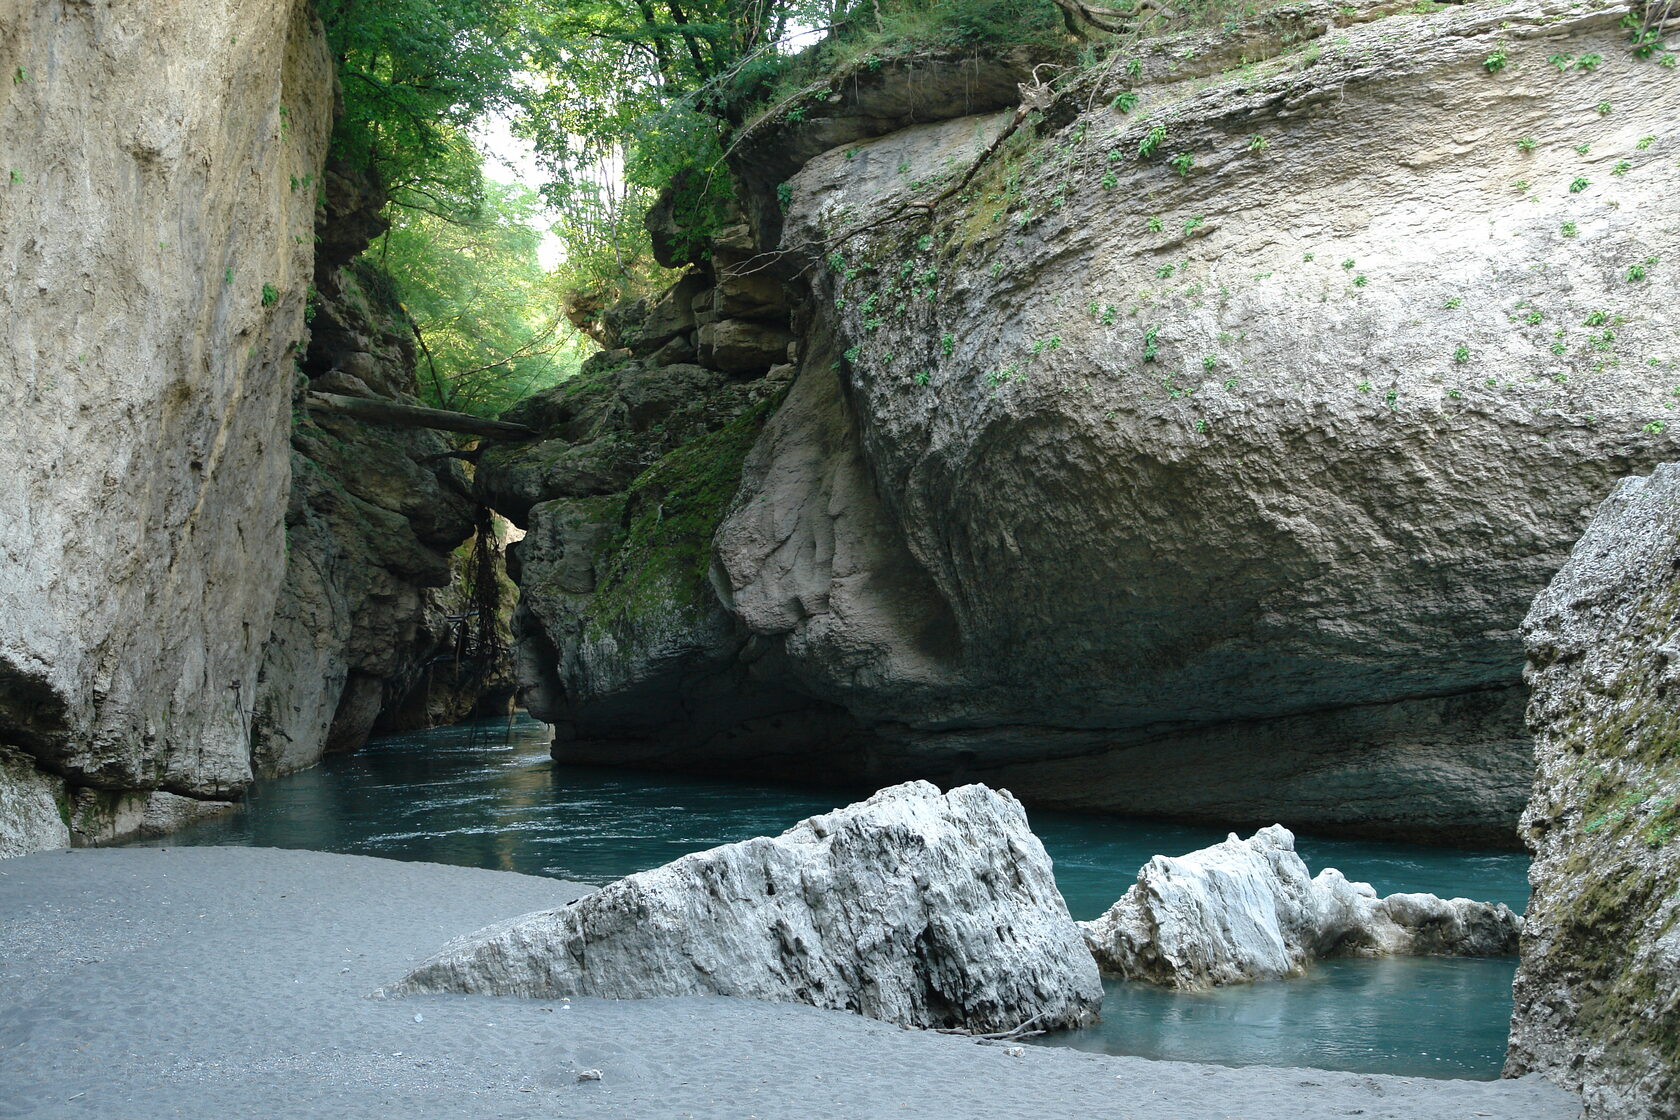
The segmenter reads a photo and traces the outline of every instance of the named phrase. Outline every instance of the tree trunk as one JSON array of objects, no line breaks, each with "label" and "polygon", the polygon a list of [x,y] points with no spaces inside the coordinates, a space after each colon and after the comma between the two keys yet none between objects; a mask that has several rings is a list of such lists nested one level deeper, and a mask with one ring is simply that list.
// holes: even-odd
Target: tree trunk
[{"label": "tree trunk", "polygon": [[390,400],[366,398],[319,392],[308,392],[305,403],[311,410],[348,417],[365,422],[401,428],[417,428],[459,432],[493,438],[529,438],[538,435],[537,431],[522,425],[486,419],[466,414],[405,404]]}]

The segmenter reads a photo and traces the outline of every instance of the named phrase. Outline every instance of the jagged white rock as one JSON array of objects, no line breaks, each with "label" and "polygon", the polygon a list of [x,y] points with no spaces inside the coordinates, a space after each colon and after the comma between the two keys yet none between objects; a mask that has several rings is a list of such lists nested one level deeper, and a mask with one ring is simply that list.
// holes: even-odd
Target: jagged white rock
[{"label": "jagged white rock", "polygon": [[592,996],[626,998],[719,994],[844,1009],[907,1026],[1005,1032],[1028,1021],[1045,1030],[1093,1022],[1103,996],[1099,975],[1053,879],[1051,862],[1013,795],[974,784],[943,793],[925,781],[892,786],[857,804],[810,818],[781,834],[713,848],[617,881],[567,906],[511,919],[453,942],[383,994],[460,992],[538,997]]},{"label": "jagged white rock", "polygon": [[1140,870],[1136,884],[1100,918],[1081,925],[1093,956],[1104,973],[1188,990],[1297,974],[1313,959],[1334,955],[1498,955],[1514,953],[1522,920],[1504,905],[1419,894],[1395,894],[1380,899],[1369,884],[1348,881],[1336,868],[1326,868],[1313,878],[1295,850],[1293,833],[1275,824],[1242,841],[1233,833],[1222,843],[1179,857],[1155,856]]}]

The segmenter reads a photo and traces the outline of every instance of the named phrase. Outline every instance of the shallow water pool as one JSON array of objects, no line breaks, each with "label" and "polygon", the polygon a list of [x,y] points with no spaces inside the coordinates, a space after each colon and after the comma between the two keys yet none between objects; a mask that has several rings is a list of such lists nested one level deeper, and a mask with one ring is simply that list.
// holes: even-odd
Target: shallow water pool
[{"label": "shallow water pool", "polygon": [[[227,844],[309,849],[491,868],[598,883],[662,864],[691,851],[782,830],[804,817],[858,799],[858,789],[818,789],[560,765],[548,758],[546,726],[522,717],[511,722],[485,721],[378,740],[356,754],[329,757],[319,768],[256,784],[241,811],[154,843],[164,846]],[[1327,961],[1302,978],[1186,996],[1132,984],[1109,983],[1101,1025],[1039,1041],[1113,1053],[1242,1065],[1302,1066],[1437,1077],[1496,1078],[1506,1041],[1514,960],[1399,959]],[[1094,918],[1124,892],[1150,855],[1184,853],[1225,838],[1221,829],[1034,810],[1031,822],[1055,861],[1058,882],[1076,919]],[[1462,851],[1301,836],[1297,848],[1314,872],[1328,864],[1387,893],[1404,889],[1501,901],[1519,910],[1527,901],[1526,858],[1515,853]]]}]

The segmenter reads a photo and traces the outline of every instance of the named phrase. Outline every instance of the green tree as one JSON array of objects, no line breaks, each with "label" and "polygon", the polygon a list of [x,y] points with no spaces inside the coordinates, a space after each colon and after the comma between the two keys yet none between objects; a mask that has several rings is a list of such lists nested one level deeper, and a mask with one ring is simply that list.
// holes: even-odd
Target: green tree
[{"label": "green tree", "polygon": [[423,347],[419,375],[423,396],[438,407],[493,417],[517,400],[575,374],[586,345],[561,315],[557,281],[539,262],[541,199],[529,188],[485,181],[480,205],[471,220],[441,217],[421,210],[399,210],[388,233],[366,253],[363,263],[382,270],[418,328]]}]

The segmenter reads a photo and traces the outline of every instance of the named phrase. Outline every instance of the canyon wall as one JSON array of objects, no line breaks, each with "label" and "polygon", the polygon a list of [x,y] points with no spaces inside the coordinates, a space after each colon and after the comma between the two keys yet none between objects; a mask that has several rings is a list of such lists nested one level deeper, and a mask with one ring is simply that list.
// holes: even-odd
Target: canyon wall
[{"label": "canyon wall", "polygon": [[1622,1120],[1674,1120],[1680,1113],[1680,757],[1675,690],[1680,678],[1680,465],[1663,464],[1648,477],[1625,479],[1602,506],[1561,571],[1538,599],[1523,626],[1533,697],[1529,711],[1538,765],[1533,797],[1523,817],[1524,835],[1534,855],[1507,1070],[1510,1076],[1538,1071],[1583,1092],[1588,1117]]},{"label": "canyon wall", "polygon": [[358,749],[375,729],[400,730],[452,721],[469,714],[483,691],[512,667],[510,658],[464,645],[475,627],[466,593],[468,542],[479,522],[469,479],[450,442],[433,430],[382,426],[311,407],[313,392],[418,405],[418,333],[387,278],[370,262],[351,263],[384,228],[385,193],[369,173],[334,160],[328,165],[317,220],[320,237],[308,348],[297,382],[292,423],[292,486],[286,514],[287,561],[271,638],[262,664],[252,738],[253,767],[265,777],[311,766],[326,752]]},{"label": "canyon wall", "polygon": [[333,61],[307,2],[150,0],[120,6],[32,1],[0,10],[0,319],[8,332],[0,354],[0,442],[10,450],[0,481],[0,780],[7,853],[88,840],[190,817],[204,804],[237,796],[251,778],[248,743],[259,668],[284,564],[288,413],[313,267],[314,179],[320,174],[332,120]]},{"label": "canyon wall", "polygon": [[[910,776],[987,781],[1039,803],[1478,844],[1511,844],[1532,771],[1517,625],[1615,479],[1673,455],[1677,318],[1680,75],[1628,49],[1625,3],[1550,2],[1411,10],[1388,4],[1293,6],[1221,31],[1157,41],[1032,94],[1030,58],[965,69],[918,57],[874,59],[744,134],[735,150],[752,240],[722,272],[792,291],[793,383],[741,462],[739,486],[714,478],[687,488],[687,547],[672,568],[649,563],[687,436],[658,426],[657,454],[613,457],[610,481],[587,478],[640,424],[625,397],[591,418],[587,439],[556,414],[542,443],[485,460],[491,500],[551,513],[522,582],[527,620],[521,643],[526,679],[565,759],[880,781]],[[1018,127],[971,177],[967,168],[1014,122]],[[1026,95],[1041,107],[1021,120],[1006,107]],[[732,374],[766,381],[767,357]],[[729,337],[702,322],[692,346]]]}]

